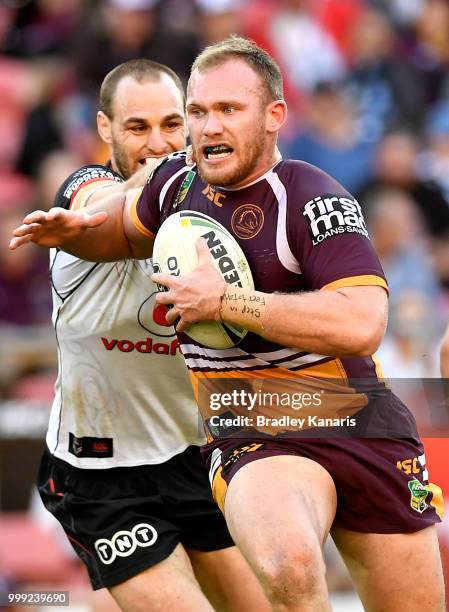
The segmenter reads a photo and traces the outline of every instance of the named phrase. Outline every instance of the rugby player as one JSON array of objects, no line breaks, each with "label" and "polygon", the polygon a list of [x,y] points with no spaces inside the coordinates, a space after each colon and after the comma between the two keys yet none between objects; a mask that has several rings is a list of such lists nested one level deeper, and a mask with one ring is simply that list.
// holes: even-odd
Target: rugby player
[{"label": "rugby player", "polygon": [[[270,56],[247,40],[235,36],[203,50],[193,65],[188,87],[188,125],[197,163],[193,179],[183,157],[176,155],[158,167],[138,198],[126,197],[126,186],[83,216],[58,210],[51,214],[34,211],[16,231],[10,245],[13,249],[30,240],[44,246],[57,246],[96,259],[150,255],[152,240],[163,220],[175,210],[194,210],[210,215],[226,226],[239,242],[253,271],[255,292],[228,286],[216,271],[205,243],[198,242],[199,267],[184,278],[157,273],[152,278],[170,290],[157,296],[160,304],[173,304],[166,320],[176,324],[183,353],[196,386],[233,378],[258,383],[287,381],[322,389],[322,395],[334,397],[342,410],[355,406],[359,435],[352,435],[346,426],[340,434],[321,428],[319,437],[278,428],[267,434],[254,427],[237,431],[208,427],[209,441],[205,448],[214,495],[223,510],[232,535],[260,579],[274,610],[329,611],[322,546],[330,531],[347,564],[366,610],[389,612],[398,610],[444,612],[444,585],[435,526],[442,513],[441,490],[428,482],[424,451],[411,413],[379,380],[379,368],[373,355],[384,333],[387,314],[387,283],[369,239],[358,202],[339,184],[317,168],[299,161],[281,160],[275,142],[287,115],[279,69]],[[218,319],[243,325],[250,331],[238,347],[224,351],[206,349],[183,333],[192,322]],[[367,383],[363,391],[358,388],[358,381]]]},{"label": "rugby player", "polygon": [[[233,543],[221,513],[212,499],[207,474],[198,452],[203,439],[196,405],[174,330],[164,319],[166,309],[155,304],[156,287],[150,279],[153,269],[150,259],[98,264],[84,261],[57,249],[52,249],[50,270],[54,302],[53,320],[58,344],[59,372],[46,442],[48,446],[41,463],[38,486],[44,505],[61,523],[71,544],[86,566],[94,590],[106,587],[123,610],[219,610],[265,609],[265,599],[259,584]],[[86,165],[67,178],[56,195],[55,206],[74,211],[82,210],[115,185],[131,177],[132,184],[143,186],[149,172],[142,168],[148,158],[159,158],[185,147],[184,91],[177,75],[167,67],[143,58],[120,65],[107,75],[101,87],[98,132],[110,150],[110,160],[104,165]]]}]

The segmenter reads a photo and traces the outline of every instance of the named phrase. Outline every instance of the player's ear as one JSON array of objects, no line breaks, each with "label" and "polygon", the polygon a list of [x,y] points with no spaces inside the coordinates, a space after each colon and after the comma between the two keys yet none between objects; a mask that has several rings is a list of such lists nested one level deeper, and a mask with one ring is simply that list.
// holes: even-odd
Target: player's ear
[{"label": "player's ear", "polygon": [[272,133],[278,132],[282,126],[285,122],[287,117],[287,106],[284,100],[276,100],[267,105],[266,110],[266,126],[267,132]]},{"label": "player's ear", "polygon": [[98,132],[102,140],[107,144],[112,144],[112,128],[110,119],[101,111],[97,111],[97,126]]}]

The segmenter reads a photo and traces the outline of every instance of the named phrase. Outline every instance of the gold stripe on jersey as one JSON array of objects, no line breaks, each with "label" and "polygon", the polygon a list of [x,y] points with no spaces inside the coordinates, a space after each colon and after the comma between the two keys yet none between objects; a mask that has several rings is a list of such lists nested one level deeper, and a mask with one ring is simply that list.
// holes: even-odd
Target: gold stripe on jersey
[{"label": "gold stripe on jersey", "polygon": [[375,352],[371,357],[375,366],[375,371],[376,375],[379,380],[383,380],[385,377],[380,361]]},{"label": "gold stripe on jersey", "polygon": [[226,481],[222,478],[222,467],[220,466],[215,473],[212,484],[212,494],[215,501],[219,507],[222,513],[224,514],[225,501],[227,490],[227,485]]},{"label": "gold stripe on jersey", "polygon": [[84,183],[75,193],[71,200],[70,205],[70,210],[78,210],[82,208],[87,204],[89,199],[96,191],[117,185],[117,181],[107,178],[102,179],[97,179]]},{"label": "gold stripe on jersey", "polygon": [[432,494],[432,498],[430,502],[430,506],[434,508],[437,514],[441,520],[443,520],[444,512],[444,498],[442,490],[439,486],[433,483],[426,484],[425,488],[429,490]]},{"label": "gold stripe on jersey", "polygon": [[155,237],[155,234],[153,233],[144,226],[140,220],[137,213],[137,204],[142,192],[143,188],[139,190],[129,207],[129,211],[132,222],[137,230],[144,235],[153,238]]},{"label": "gold stripe on jersey", "polygon": [[358,276],[348,277],[336,280],[322,287],[322,290],[333,290],[345,287],[356,286],[382,286],[388,293],[388,286],[386,282],[383,278],[376,275],[360,275]]}]

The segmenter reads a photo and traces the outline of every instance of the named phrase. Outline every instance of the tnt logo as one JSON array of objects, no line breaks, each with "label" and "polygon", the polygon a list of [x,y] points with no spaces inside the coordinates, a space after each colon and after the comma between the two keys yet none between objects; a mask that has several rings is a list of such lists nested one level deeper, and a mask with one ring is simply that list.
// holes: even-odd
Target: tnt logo
[{"label": "tnt logo", "polygon": [[303,215],[308,219],[312,235],[312,241],[313,245],[317,245],[326,239],[338,234],[347,233],[358,233],[368,237],[368,233],[360,206],[356,200],[348,197],[332,196],[325,197],[319,196],[308,202],[304,205]]},{"label": "tnt logo", "polygon": [[152,525],[145,523],[141,523],[134,526],[131,531],[122,530],[114,534],[111,540],[104,538],[98,539],[95,543],[95,549],[102,563],[108,565],[113,563],[117,557],[126,557],[132,555],[135,551],[137,547],[148,547],[153,545],[156,541],[158,537],[158,533]]}]

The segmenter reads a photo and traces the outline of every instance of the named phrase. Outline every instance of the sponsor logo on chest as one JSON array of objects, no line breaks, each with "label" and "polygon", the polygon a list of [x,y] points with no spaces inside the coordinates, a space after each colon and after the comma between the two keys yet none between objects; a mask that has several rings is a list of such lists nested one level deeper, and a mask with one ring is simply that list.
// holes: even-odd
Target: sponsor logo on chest
[{"label": "sponsor logo on chest", "polygon": [[307,202],[304,207],[303,214],[307,219],[309,223],[312,236],[312,242],[314,246],[333,236],[345,233],[358,233],[368,238],[368,234],[361,208],[357,201],[351,197],[331,196],[317,197]]},{"label": "sponsor logo on chest", "polygon": [[179,340],[176,338],[169,343],[161,342],[154,342],[150,336],[145,339],[134,341],[127,339],[108,338],[102,337],[101,340],[105,349],[108,351],[118,351],[122,353],[129,353],[135,351],[139,353],[151,353],[175,356],[179,350]]}]

